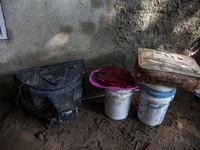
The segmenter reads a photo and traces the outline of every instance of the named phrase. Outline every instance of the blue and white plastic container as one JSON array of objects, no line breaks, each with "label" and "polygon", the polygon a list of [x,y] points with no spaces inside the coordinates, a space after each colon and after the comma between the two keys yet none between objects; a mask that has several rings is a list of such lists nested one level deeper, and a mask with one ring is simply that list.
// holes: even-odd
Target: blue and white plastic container
[{"label": "blue and white plastic container", "polygon": [[172,101],[174,97],[176,92],[176,88],[166,86],[147,84],[143,84],[141,87],[140,94],[140,98],[139,102],[138,111],[137,115],[139,120],[145,124],[149,125],[150,126],[154,126],[158,125],[162,123],[166,113],[169,105]]},{"label": "blue and white plastic container", "polygon": [[196,90],[194,90],[193,93],[198,99],[199,101],[200,99],[200,89]]}]

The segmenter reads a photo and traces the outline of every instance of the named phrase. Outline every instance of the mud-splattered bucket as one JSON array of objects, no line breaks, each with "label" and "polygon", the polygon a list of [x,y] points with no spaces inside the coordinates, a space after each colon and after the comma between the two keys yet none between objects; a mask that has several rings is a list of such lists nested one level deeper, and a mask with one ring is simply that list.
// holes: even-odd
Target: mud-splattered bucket
[{"label": "mud-splattered bucket", "polygon": [[105,114],[112,119],[116,120],[120,120],[125,119],[128,115],[130,107],[132,95],[135,92],[132,90],[119,90],[109,89],[105,89],[105,101],[104,106]]},{"label": "mud-splattered bucket", "polygon": [[139,120],[145,124],[149,125],[150,126],[155,126],[161,124],[164,118],[169,105],[173,99],[175,95],[176,91],[176,88],[166,86],[156,85],[146,84],[141,85],[140,98],[138,109],[138,111],[137,115]]}]

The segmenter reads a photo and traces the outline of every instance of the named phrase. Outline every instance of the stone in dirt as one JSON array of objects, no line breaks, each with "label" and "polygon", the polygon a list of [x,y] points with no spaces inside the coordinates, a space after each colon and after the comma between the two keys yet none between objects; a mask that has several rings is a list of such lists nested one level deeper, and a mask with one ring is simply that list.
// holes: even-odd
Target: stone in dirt
[{"label": "stone in dirt", "polygon": [[40,133],[38,135],[38,140],[43,141],[45,139],[44,134]]}]

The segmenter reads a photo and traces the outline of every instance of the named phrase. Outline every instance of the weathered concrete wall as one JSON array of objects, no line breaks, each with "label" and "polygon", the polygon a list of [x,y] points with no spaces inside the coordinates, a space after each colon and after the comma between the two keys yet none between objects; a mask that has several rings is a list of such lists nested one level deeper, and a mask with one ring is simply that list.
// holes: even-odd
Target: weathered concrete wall
[{"label": "weathered concrete wall", "polygon": [[86,79],[86,88],[88,91],[93,88],[89,83],[87,78],[90,72],[95,69],[107,66],[121,67],[134,73],[134,67],[136,54],[139,47],[154,48],[163,47],[164,49],[171,50],[186,54],[191,54],[199,49],[200,37],[200,4],[199,0],[153,0],[149,1],[143,0],[75,0],[61,0],[57,1],[49,0],[18,0],[14,1],[10,0],[2,0],[3,7],[6,23],[9,40],[4,40],[0,41],[0,47],[1,51],[0,60],[0,76],[1,94],[11,90],[11,73],[19,70],[52,64],[78,59],[85,59]]},{"label": "weathered concrete wall", "polygon": [[[57,1],[53,0],[19,0],[15,1],[9,0],[2,0],[3,7],[6,23],[9,40],[0,41],[0,47],[1,51],[0,60],[0,74],[1,78],[0,80],[3,90],[6,84],[11,87],[8,82],[12,81],[11,73],[19,70],[41,66],[79,59],[85,59],[86,73],[86,79],[88,76],[89,72],[97,68],[101,68],[112,63],[112,53],[114,52],[115,44],[114,40],[115,38],[115,33],[111,27],[112,21],[116,14],[113,6],[115,1],[99,0],[61,0]],[[89,85],[87,78],[86,85]],[[6,88],[7,91],[12,89]]]},{"label": "weathered concrete wall", "polygon": [[[152,1],[142,0],[126,1],[120,0],[116,5],[116,9],[118,10],[118,14],[116,16],[116,32],[118,40],[117,39],[116,57],[116,63],[120,66],[130,70],[134,67],[134,60],[138,47],[155,48],[163,48],[167,50],[174,51],[188,55],[192,55],[193,54],[200,49],[200,0],[194,0],[193,1],[187,0],[150,0]],[[197,59],[197,54],[195,56]]]}]

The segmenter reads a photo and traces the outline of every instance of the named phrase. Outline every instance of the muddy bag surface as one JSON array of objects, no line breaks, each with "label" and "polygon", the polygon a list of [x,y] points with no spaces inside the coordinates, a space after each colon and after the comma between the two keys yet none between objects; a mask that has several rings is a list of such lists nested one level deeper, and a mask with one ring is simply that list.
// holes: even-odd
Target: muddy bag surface
[{"label": "muddy bag surface", "polygon": [[196,62],[192,57],[189,57],[184,55],[178,54],[174,52],[170,52],[165,50],[157,50],[153,49],[139,48],[136,63],[136,78],[138,82],[169,86],[174,87],[178,87],[190,90],[199,89],[200,89],[200,68]]},{"label": "muddy bag surface", "polygon": [[54,65],[41,67],[27,70],[17,72],[13,73],[13,77],[17,87],[23,104],[27,111],[31,114],[35,115],[51,124],[58,124],[65,121],[77,119],[78,113],[78,108],[82,103],[82,86],[84,67],[84,60],[77,60],[68,62]]}]

